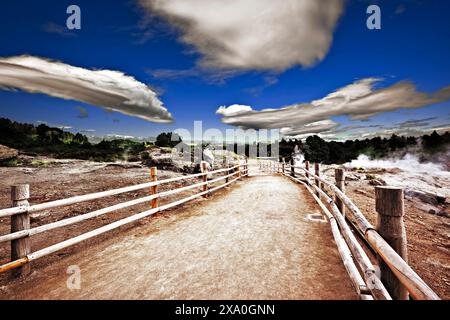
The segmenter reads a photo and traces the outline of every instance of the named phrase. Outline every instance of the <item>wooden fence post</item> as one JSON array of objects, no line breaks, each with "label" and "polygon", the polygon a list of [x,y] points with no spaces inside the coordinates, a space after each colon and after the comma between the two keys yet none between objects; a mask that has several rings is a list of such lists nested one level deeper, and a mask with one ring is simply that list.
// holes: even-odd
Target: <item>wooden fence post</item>
[{"label": "wooden fence post", "polygon": [[[340,168],[336,169],[335,170],[335,180],[337,188],[339,188],[344,194],[345,192],[345,170]],[[335,196],[335,201],[336,205],[342,214],[344,217],[345,215],[345,205],[338,196]]]},{"label": "wooden fence post", "polygon": [[[205,183],[202,187],[202,191],[204,192],[208,190],[207,177],[208,168],[207,167],[208,163],[204,161],[202,161],[201,164],[201,173],[203,173],[202,180],[203,183]],[[207,194],[206,194],[202,196],[206,198],[207,196]]]},{"label": "wooden fence post", "polygon": [[[384,187],[375,187],[376,203],[376,211],[378,212],[377,227],[377,231],[394,250],[407,262],[407,242],[405,226],[403,218],[404,212],[404,193],[402,188]],[[409,293],[380,257],[378,257],[381,273],[381,279],[388,291],[394,299],[405,300],[409,300]]]},{"label": "wooden fence post", "polygon": [[309,161],[305,161],[305,169],[307,170],[306,177],[309,182],[310,174],[309,176],[310,167],[310,163]]},{"label": "wooden fence post", "polygon": [[[155,183],[158,179],[157,174],[157,167],[153,167],[150,169],[151,177],[151,181],[155,181]],[[156,198],[151,201],[151,207],[153,208],[157,208],[159,205],[159,200],[160,199]],[[158,186],[152,186],[150,191],[151,195],[153,195],[157,194],[158,190]]]},{"label": "wooden fence post", "polygon": [[241,160],[239,160],[238,175],[237,175],[239,179],[242,177],[242,170],[243,172],[241,164]]},{"label": "wooden fence post", "polygon": [[295,177],[295,172],[294,163],[294,159],[291,159],[290,163],[291,169],[291,176],[294,177]]},{"label": "wooden fence post", "polygon": [[[228,168],[227,172],[226,170],[226,175],[228,176],[230,173],[230,165],[229,161],[227,161],[226,168]],[[227,177],[225,179],[225,183],[228,183],[229,181],[229,177]]]},{"label": "wooden fence post", "polygon": [[[31,253],[30,237],[23,238],[11,241],[11,260],[13,261],[25,257]],[[11,198],[14,207],[30,206],[28,200],[30,196],[29,185],[17,185],[11,187]],[[11,217],[11,233],[20,231],[30,229],[30,216],[28,212],[18,214]],[[29,262],[23,266],[13,271],[14,277],[26,276],[31,273],[31,266]]]},{"label": "wooden fence post", "polygon": [[246,157],[245,160],[245,174],[248,178],[249,170],[248,161],[248,157]]},{"label": "wooden fence post", "polygon": [[[320,177],[320,165],[319,163],[315,163],[314,165],[315,169],[315,175]],[[321,188],[320,182],[316,177],[315,179],[315,183],[318,188]],[[320,198],[320,193],[316,191],[316,195]]]}]

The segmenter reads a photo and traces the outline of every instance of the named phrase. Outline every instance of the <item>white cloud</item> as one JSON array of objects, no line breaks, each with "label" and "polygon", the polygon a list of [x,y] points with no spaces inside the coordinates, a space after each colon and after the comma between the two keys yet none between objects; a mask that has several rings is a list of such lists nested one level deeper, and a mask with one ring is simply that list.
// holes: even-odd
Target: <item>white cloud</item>
[{"label": "white cloud", "polygon": [[247,112],[252,111],[252,108],[250,106],[234,104],[228,107],[222,106],[216,111],[216,114],[222,115],[226,117],[230,116],[234,116],[240,114],[238,113],[243,113]]},{"label": "white cloud", "polygon": [[373,85],[382,79],[368,78],[353,83],[337,90],[321,99],[306,103],[295,104],[277,109],[265,109],[257,112],[248,106],[234,113],[235,107],[220,107],[217,113],[222,115],[222,122],[227,124],[246,128],[263,129],[284,128],[284,133],[301,134],[327,132],[331,130],[333,125],[330,117],[339,116],[348,116],[354,120],[366,120],[375,115],[403,108],[419,108],[448,100],[450,96],[450,85],[430,94],[419,92],[411,82],[404,81],[385,88],[375,89]]},{"label": "white cloud", "polygon": [[311,134],[327,132],[338,127],[339,127],[339,123],[336,122],[331,120],[322,120],[324,121],[320,121],[304,125],[303,127],[297,128],[282,128],[280,131],[282,135],[289,136],[309,135]]},{"label": "white cloud", "polygon": [[109,138],[120,139],[134,139],[137,137],[128,135],[112,134],[108,134],[105,136]]},{"label": "white cloud", "polygon": [[18,56],[7,58],[0,58],[0,89],[14,90],[18,89],[32,93],[41,93],[55,97],[83,102],[132,116],[138,117],[148,121],[165,123],[172,122],[172,117],[158,97],[156,93],[147,86],[133,78],[118,71],[104,70],[92,70],[81,68],[58,62],[30,56]]},{"label": "white cloud", "polygon": [[74,128],[71,126],[67,126],[63,125],[61,126],[57,126],[58,129],[63,130],[69,130]]},{"label": "white cloud", "polygon": [[284,70],[296,65],[310,66],[325,57],[331,45],[334,30],[343,10],[343,0],[285,0],[281,1],[265,0],[139,0],[140,4],[149,12],[163,17],[173,25],[182,33],[181,37],[182,41],[195,47],[203,56],[202,65],[210,67],[250,70]]},{"label": "white cloud", "polygon": [[325,97],[319,100],[312,101],[311,104],[317,107],[340,107],[348,103],[353,100],[363,97],[371,93],[373,85],[377,82],[383,80],[378,78],[365,78],[337,90],[329,94]]},{"label": "white cloud", "polygon": [[63,37],[77,37],[77,35],[76,33],[71,31],[65,26],[57,24],[53,22],[47,22],[43,27],[43,31],[50,33],[59,35]]}]

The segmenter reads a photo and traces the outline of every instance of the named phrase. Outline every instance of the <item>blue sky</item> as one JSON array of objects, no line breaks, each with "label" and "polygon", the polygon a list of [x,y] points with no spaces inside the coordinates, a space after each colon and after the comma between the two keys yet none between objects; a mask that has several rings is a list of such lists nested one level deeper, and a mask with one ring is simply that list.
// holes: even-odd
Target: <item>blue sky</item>
[{"label": "blue sky", "polygon": [[[389,87],[401,81],[409,81],[415,85],[418,92],[430,94],[450,85],[450,21],[448,17],[450,2],[437,0],[425,1],[348,1],[332,30],[332,41],[323,58],[313,63],[293,64],[280,70],[276,68],[228,67],[224,70],[213,67],[198,67],[206,53],[196,45],[185,43],[179,38],[184,34],[168,21],[169,14],[148,18],[151,11],[132,0],[120,1],[10,1],[1,3],[0,57],[6,58],[27,55],[60,61],[65,64],[87,69],[120,71],[147,85],[156,93],[174,119],[174,123],[158,123],[111,111],[80,101],[51,97],[45,94],[0,90],[0,115],[17,121],[34,123],[45,122],[51,125],[69,127],[73,130],[101,136],[111,134],[148,137],[179,128],[191,129],[195,120],[203,120],[203,128],[231,128],[238,124],[249,127],[245,121],[265,108],[276,109],[321,99],[332,93],[361,79],[383,78],[373,84],[373,90]],[[335,114],[326,119],[336,125],[332,130],[319,133],[338,139],[358,137],[371,133],[402,131],[405,127],[401,122],[412,121],[409,129],[426,131],[434,127],[450,127],[450,104],[447,98],[415,109],[396,108],[359,120],[352,120],[348,114]],[[82,30],[70,31],[65,28],[66,8],[72,4],[78,5],[82,12]],[[366,28],[366,7],[375,2],[382,9],[382,30],[370,30]],[[252,114],[243,120],[240,116],[219,115],[215,113],[219,107],[231,105],[251,106]],[[294,130],[309,124],[302,121],[294,129],[289,121],[284,125]],[[88,112],[84,116],[80,116],[80,107]],[[332,132],[337,128],[345,128],[341,133]],[[307,50],[307,43],[300,50]]]}]

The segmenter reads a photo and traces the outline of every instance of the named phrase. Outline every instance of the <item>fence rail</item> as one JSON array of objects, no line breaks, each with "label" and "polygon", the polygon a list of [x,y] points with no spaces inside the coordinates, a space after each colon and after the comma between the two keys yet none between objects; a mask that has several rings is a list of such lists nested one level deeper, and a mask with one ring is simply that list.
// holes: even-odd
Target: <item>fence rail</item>
[{"label": "fence rail", "polygon": [[[371,294],[374,299],[408,299],[408,294],[415,300],[440,300],[438,296],[417,274],[408,264],[406,260],[407,256],[406,236],[403,219],[403,190],[397,188],[383,187],[376,187],[376,198],[379,223],[377,228],[371,225],[360,210],[345,193],[345,173],[343,169],[335,169],[335,175],[336,185],[323,178],[320,174],[320,165],[315,163],[315,173],[310,171],[310,163],[306,160],[305,167],[287,163],[283,160],[274,164],[267,164],[268,161],[261,161],[260,168],[275,173],[280,173],[296,182],[303,184],[313,196],[324,212],[330,222],[333,235],[345,266],[354,285],[362,299],[367,299],[367,291]],[[354,225],[376,253],[381,270],[381,279],[376,275],[374,267],[361,245],[355,237],[348,223],[349,218],[355,221]],[[327,193],[326,188],[335,194],[334,198]],[[355,261],[361,273],[356,274]],[[350,252],[353,259],[349,260],[347,248]],[[364,287],[361,283],[361,277],[366,282]],[[390,237],[389,232],[397,232]],[[342,239],[346,241],[346,246],[342,244]],[[296,169],[302,170],[300,175]],[[325,200],[326,206],[321,200]],[[388,242],[385,237],[389,238]]]},{"label": "fence rail", "polygon": [[[29,185],[12,186],[12,198],[14,207],[0,210],[0,217],[11,217],[12,229],[10,234],[0,236],[0,243],[11,241],[11,262],[0,266],[0,274],[13,269],[17,269],[15,275],[27,275],[30,271],[30,262],[97,236],[125,225],[142,219],[157,213],[180,205],[200,197],[205,197],[212,193],[229,185],[248,175],[248,161],[231,167],[213,171],[207,171],[205,165],[201,165],[202,173],[161,180],[157,180],[157,172],[155,167],[151,169],[153,181],[137,185],[64,199],[30,206],[28,202],[29,194]],[[141,212],[75,237],[31,253],[30,237],[41,233],[71,225],[115,211],[131,207],[143,203],[151,204],[152,209]],[[149,188],[151,195],[118,204],[70,218],[32,228],[29,222],[31,213],[59,207],[66,206],[135,191]],[[194,178],[200,178],[202,182],[162,192],[157,192],[157,186]],[[201,192],[161,206],[158,205],[158,199],[197,188],[201,188]],[[214,175],[226,173],[216,178],[208,180],[208,176]],[[210,185],[224,181],[225,182],[211,188]]]}]

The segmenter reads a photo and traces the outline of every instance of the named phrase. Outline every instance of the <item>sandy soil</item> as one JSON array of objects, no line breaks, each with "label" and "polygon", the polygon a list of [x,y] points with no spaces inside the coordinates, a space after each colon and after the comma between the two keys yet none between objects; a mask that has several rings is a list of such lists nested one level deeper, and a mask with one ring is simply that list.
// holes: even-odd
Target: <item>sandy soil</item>
[{"label": "sandy soil", "polygon": [[[83,246],[79,245],[59,256],[50,257],[26,280],[10,282],[3,286],[0,298],[7,299],[232,299],[356,299],[355,294],[339,256],[327,223],[310,220],[307,215],[320,213],[310,195],[304,189],[282,177],[256,175],[208,198],[193,202],[159,216],[148,219],[121,232],[114,233]],[[71,291],[67,288],[67,267],[76,264],[81,268],[81,290]]]}]

